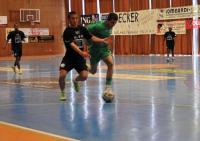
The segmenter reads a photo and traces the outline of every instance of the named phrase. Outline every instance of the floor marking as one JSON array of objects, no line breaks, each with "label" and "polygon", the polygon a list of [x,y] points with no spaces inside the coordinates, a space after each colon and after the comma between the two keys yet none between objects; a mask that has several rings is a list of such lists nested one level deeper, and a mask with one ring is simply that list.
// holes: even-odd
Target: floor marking
[{"label": "floor marking", "polygon": [[[136,80],[145,80],[154,81],[163,80],[178,79],[185,79],[185,77],[168,76],[162,76],[146,75],[138,75],[122,74],[113,74],[113,78],[120,79]],[[98,73],[94,75],[89,74],[91,75],[88,77],[100,77],[104,78],[106,77],[106,73]]]},{"label": "floor marking", "polygon": [[[0,71],[7,72],[13,72],[13,71],[12,67],[0,67]],[[20,70],[25,71],[32,70],[34,69],[23,69],[23,68]]]},{"label": "floor marking", "polygon": [[0,129],[1,133],[0,140],[3,141],[36,141],[78,141],[78,140],[53,134],[37,130],[25,127],[24,127],[17,125],[5,122],[0,121]]},{"label": "floor marking", "polygon": [[143,70],[146,72],[152,72],[165,73],[170,73],[183,74],[193,74],[193,70],[189,70],[175,69],[155,69],[153,70]]},{"label": "floor marking", "polygon": [[[14,80],[4,80],[0,81],[1,84],[15,85],[17,84],[23,86],[28,86],[38,88],[56,89],[58,86],[58,81],[53,81],[50,79],[49,78],[51,78],[50,76],[48,79],[47,81],[47,78],[37,79],[38,78],[32,79],[19,79],[21,78]],[[181,79],[185,79],[185,77],[168,76],[164,76],[146,75],[142,75],[124,74],[113,74],[113,78],[118,79],[131,80],[135,80],[152,81],[168,80]],[[100,78],[104,78],[106,77],[106,73],[96,73],[95,75],[89,74],[89,77]],[[71,80],[67,80],[69,81],[66,81],[66,84],[71,84]]]},{"label": "floor marking", "polygon": [[[172,68],[177,68],[180,66],[173,64],[115,64],[114,67],[114,69],[119,70],[134,70],[145,69],[149,70],[150,69],[157,69]],[[107,69],[107,66],[106,65],[102,65],[101,67],[100,65],[101,69]]]}]

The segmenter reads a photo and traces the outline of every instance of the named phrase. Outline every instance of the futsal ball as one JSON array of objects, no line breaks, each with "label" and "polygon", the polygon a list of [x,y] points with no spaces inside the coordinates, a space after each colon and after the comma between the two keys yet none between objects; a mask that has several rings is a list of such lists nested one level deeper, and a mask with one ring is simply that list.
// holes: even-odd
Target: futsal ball
[{"label": "futsal ball", "polygon": [[112,102],[114,98],[114,94],[109,92],[104,92],[102,97],[105,102],[107,103],[111,103]]}]

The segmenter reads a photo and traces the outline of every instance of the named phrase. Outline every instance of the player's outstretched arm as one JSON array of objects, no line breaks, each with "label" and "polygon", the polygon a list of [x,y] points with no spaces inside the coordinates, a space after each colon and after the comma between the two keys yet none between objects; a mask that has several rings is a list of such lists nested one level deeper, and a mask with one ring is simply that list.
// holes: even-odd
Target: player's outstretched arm
[{"label": "player's outstretched arm", "polygon": [[74,50],[83,57],[85,58],[90,57],[90,54],[86,51],[84,51],[80,50],[78,46],[73,42],[70,43],[72,44],[70,44],[72,49]]},{"label": "player's outstretched arm", "polygon": [[103,38],[99,38],[93,35],[91,39],[93,40],[91,41],[98,42],[102,42],[108,44],[110,44],[112,42],[112,38],[111,37]]}]

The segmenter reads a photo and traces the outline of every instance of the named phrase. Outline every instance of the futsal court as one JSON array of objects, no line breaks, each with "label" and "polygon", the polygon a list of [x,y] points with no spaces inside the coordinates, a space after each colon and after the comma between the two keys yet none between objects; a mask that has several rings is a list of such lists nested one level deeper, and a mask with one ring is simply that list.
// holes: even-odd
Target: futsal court
[{"label": "futsal court", "polygon": [[[0,141],[200,141],[200,43],[200,0],[14,0],[0,0],[0,128]],[[107,64],[100,61],[96,75],[89,74],[88,79],[84,81],[87,76],[87,68],[91,64],[96,65],[102,58]],[[114,95],[114,100],[107,104],[103,99],[107,95]],[[74,87],[75,81],[80,81],[80,92],[76,92]],[[65,77],[65,72],[73,67],[81,73],[77,78],[77,73],[74,69]],[[83,58],[87,58],[87,67],[85,62]],[[90,71],[95,71],[94,65]],[[106,79],[107,69],[109,73]],[[62,88],[66,82],[64,91]],[[17,72],[13,72],[18,67]]]},{"label": "futsal court", "polygon": [[[23,75],[15,74],[11,68],[13,62],[12,59],[8,60],[1,60],[0,65],[0,88],[1,92],[0,103],[0,141],[15,141],[50,140],[69,141],[73,140],[90,141],[175,141],[179,140],[184,141],[198,141],[200,137],[200,127],[199,122],[200,118],[199,103],[200,99],[199,68],[199,57],[194,58],[190,56],[177,56],[174,63],[166,63],[165,56],[114,56],[115,63],[114,67],[113,86],[113,90],[115,94],[115,100],[111,103],[105,103],[102,99],[102,94],[105,82],[106,67],[103,62],[99,66],[97,75],[90,75],[86,82],[81,83],[81,91],[77,94],[73,87],[72,79],[76,74],[75,70],[66,77],[66,85],[67,101],[59,101],[58,68],[62,56],[53,56],[34,59],[23,57],[22,64]],[[195,65],[193,61],[197,61]]]}]

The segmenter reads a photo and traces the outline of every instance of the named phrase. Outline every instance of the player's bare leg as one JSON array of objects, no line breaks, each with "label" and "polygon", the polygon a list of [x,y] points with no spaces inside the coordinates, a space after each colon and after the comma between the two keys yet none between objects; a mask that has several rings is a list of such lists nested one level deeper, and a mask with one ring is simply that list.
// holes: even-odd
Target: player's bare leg
[{"label": "player's bare leg", "polygon": [[98,64],[93,65],[95,64],[90,64],[89,72],[92,74],[95,74],[97,72],[97,68]]},{"label": "player's bare leg", "polygon": [[171,49],[167,48],[167,57],[166,61],[169,62],[170,60],[169,56],[170,52],[170,50]]},{"label": "player's bare leg", "polygon": [[174,49],[171,50],[172,56],[172,63],[175,59],[174,54]]},{"label": "player's bare leg", "polygon": [[112,84],[113,70],[113,59],[111,55],[107,57],[103,59],[103,60],[107,66],[106,82],[105,92],[106,91],[110,91],[112,94],[112,86],[111,88]]},{"label": "player's bare leg", "polygon": [[61,89],[60,98],[58,98],[62,101],[66,100],[66,96],[64,91],[65,89],[65,80],[67,73],[67,71],[62,69],[60,71],[59,81],[60,91]]},{"label": "player's bare leg", "polygon": [[80,91],[80,88],[79,81],[83,81],[87,80],[88,76],[88,71],[84,70],[85,71],[81,71],[77,77],[73,80],[74,86],[75,91],[78,92]]}]

